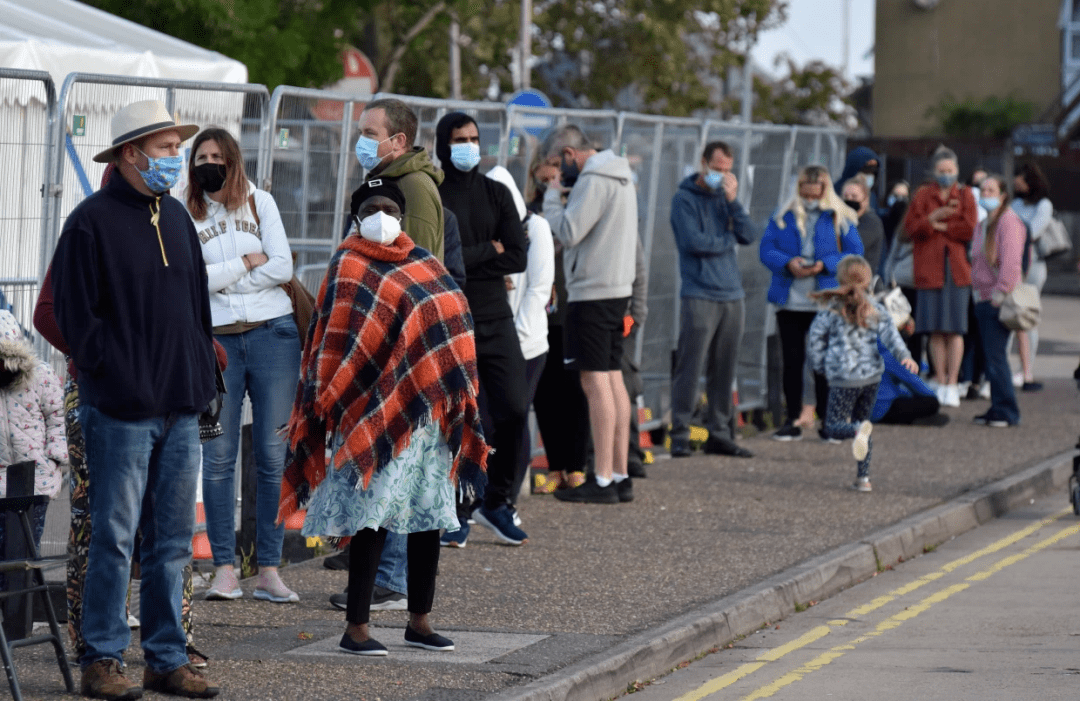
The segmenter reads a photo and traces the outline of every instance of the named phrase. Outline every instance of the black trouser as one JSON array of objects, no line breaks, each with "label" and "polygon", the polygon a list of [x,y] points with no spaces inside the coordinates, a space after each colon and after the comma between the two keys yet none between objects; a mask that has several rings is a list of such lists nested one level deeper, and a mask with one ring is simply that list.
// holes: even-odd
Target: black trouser
[{"label": "black trouser", "polygon": [[[921,367],[924,357],[924,347],[926,334],[918,333],[913,333],[905,339],[905,343],[916,363]],[[901,290],[911,307],[911,319],[915,318],[917,303],[917,290],[913,288],[902,287]],[[925,353],[926,357],[932,362],[929,357],[929,353]]]},{"label": "black trouser", "polygon": [[[523,483],[528,473],[528,468],[532,458],[532,448],[531,437],[527,419],[522,430],[522,444],[525,449],[521,453],[514,478],[513,488],[511,494],[511,503],[516,504]],[[539,356],[526,360],[527,405],[531,405],[536,394],[538,385],[549,354],[545,353]]]},{"label": "black trouser", "polygon": [[977,389],[984,376],[986,363],[981,334],[979,331],[973,299],[969,299],[968,312],[968,331],[964,337],[964,352],[961,364],[959,377],[960,381],[973,383]]},{"label": "black trouser", "polygon": [[909,425],[920,419],[935,415],[940,411],[940,402],[935,396],[913,396],[911,397],[898,397],[894,399],[888,411],[877,423],[892,424],[902,424]]},{"label": "black trouser", "polygon": [[529,451],[528,441],[522,441],[523,428],[527,426],[528,406],[528,391],[525,362],[512,318],[508,318],[474,323],[479,381],[479,403],[486,441],[496,452],[488,457],[488,483],[484,498],[484,505],[491,510],[512,501],[515,475],[523,453],[527,455]]},{"label": "black trouser", "polygon": [[563,330],[561,326],[549,325],[548,336],[549,344],[548,361],[544,366],[533,404],[550,471],[584,472],[587,464],[587,447],[590,440],[590,427],[587,401],[580,383],[580,372],[568,369],[563,361]]},{"label": "black trouser", "polygon": [[[794,423],[799,417],[802,410],[803,379],[806,356],[806,336],[816,315],[813,311],[778,310],[776,316],[777,328],[781,343],[782,363],[782,381],[786,405],[787,423]],[[824,376],[814,371],[816,412],[819,418],[825,420],[828,401],[828,385]]]},{"label": "black trouser", "polygon": [[[364,624],[369,622],[370,608],[379,561],[387,533],[384,528],[378,530],[366,529],[357,532],[350,544],[349,577],[348,582],[346,620],[351,623]],[[407,582],[408,612],[416,614],[427,614],[432,610],[440,550],[440,530],[432,530],[407,534],[408,577]]]}]

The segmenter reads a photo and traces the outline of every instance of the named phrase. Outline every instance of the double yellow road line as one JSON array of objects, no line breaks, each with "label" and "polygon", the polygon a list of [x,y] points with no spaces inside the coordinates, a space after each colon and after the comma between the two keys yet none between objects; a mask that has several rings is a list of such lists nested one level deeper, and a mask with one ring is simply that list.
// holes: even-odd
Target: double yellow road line
[{"label": "double yellow road line", "polygon": [[[949,562],[936,571],[922,576],[846,613],[844,618],[832,620],[814,628],[798,638],[761,654],[752,662],[748,662],[686,694],[678,697],[673,701],[699,701],[728,687],[768,665],[841,629],[851,620],[862,618],[889,603],[937,580],[954,571],[979,559],[998,552],[1048,526],[1072,511],[1068,508],[1015,532],[978,550]],[[770,697],[779,691],[836,660],[862,643],[895,629],[937,604],[1004,569],[1070,536],[1080,533],[1080,523],[1063,528],[1052,536],[1016,554],[1002,558],[988,568],[968,577],[962,582],[945,587],[902,611],[883,620],[871,631],[831,648],[813,659],[743,697],[741,701],[753,701]]]}]

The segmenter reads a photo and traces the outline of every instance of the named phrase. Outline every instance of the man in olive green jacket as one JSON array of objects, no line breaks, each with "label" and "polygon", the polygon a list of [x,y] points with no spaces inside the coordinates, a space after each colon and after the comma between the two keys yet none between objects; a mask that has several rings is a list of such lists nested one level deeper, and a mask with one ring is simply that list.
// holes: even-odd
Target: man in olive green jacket
[{"label": "man in olive green jacket", "polygon": [[417,117],[407,105],[398,99],[380,99],[367,103],[359,121],[361,135],[378,143],[375,165],[361,164],[368,168],[367,180],[382,178],[393,179],[404,195],[407,205],[401,227],[416,244],[426,249],[442,262],[444,255],[444,214],[438,187],[444,177],[443,172],[435,167],[424,147],[413,146],[417,130]]}]

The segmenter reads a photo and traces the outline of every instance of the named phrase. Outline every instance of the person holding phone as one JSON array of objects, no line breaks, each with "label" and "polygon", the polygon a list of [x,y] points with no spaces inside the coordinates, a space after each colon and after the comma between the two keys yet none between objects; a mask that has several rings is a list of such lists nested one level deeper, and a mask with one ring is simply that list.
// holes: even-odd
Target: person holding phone
[{"label": "person holding phone", "polygon": [[[806,355],[806,336],[819,308],[810,293],[838,286],[835,276],[840,260],[846,255],[863,253],[863,245],[857,229],[857,214],[843,202],[835,191],[827,170],[820,166],[807,166],[799,172],[795,197],[771,218],[759,244],[760,261],[773,273],[768,293],[768,301],[777,306],[776,322],[781,344],[783,371],[782,379],[786,408],[786,422],[772,437],[776,440],[785,441],[802,440],[802,430],[796,423],[802,411],[803,371]],[[825,420],[828,388],[824,375],[815,372],[815,401],[818,418]]]},{"label": "person holding phone", "polygon": [[915,307],[916,333],[928,333],[939,402],[944,406],[959,407],[958,377],[964,349],[963,337],[968,327],[968,301],[971,295],[971,268],[967,255],[967,245],[972,239],[978,218],[977,206],[969,188],[957,184],[959,169],[956,153],[941,145],[932,156],[933,180],[921,186],[916,192],[904,221],[904,227],[913,242],[913,266],[917,300]]}]

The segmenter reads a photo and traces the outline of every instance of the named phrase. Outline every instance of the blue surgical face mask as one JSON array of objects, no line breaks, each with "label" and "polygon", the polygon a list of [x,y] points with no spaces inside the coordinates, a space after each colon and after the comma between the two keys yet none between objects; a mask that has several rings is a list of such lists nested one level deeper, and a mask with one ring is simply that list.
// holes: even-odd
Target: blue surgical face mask
[{"label": "blue surgical face mask", "polygon": [[179,178],[183,165],[183,159],[180,155],[157,158],[152,158],[136,147],[134,147],[148,159],[148,168],[144,171],[139,169],[139,173],[147,187],[153,192],[162,193],[173,187]]},{"label": "blue surgical face mask", "polygon": [[477,166],[480,162],[481,158],[479,145],[471,142],[450,144],[451,157],[451,161],[457,169],[464,172],[468,172]]},{"label": "blue surgical face mask", "polygon": [[996,197],[981,197],[979,201],[980,206],[988,212],[994,212],[1000,205],[1000,198]]},{"label": "blue surgical face mask", "polygon": [[935,179],[941,188],[949,188],[957,181],[957,174],[936,174]]},{"label": "blue surgical face mask", "polygon": [[380,142],[366,136],[360,136],[355,146],[355,153],[358,161],[366,170],[371,171],[381,163],[383,159],[377,155],[379,146],[395,136],[395,134]]},{"label": "blue surgical face mask", "polygon": [[723,183],[724,177],[724,172],[709,169],[704,177],[705,184],[714,191],[720,189]]},{"label": "blue surgical face mask", "polygon": [[875,176],[872,174],[865,174],[864,177],[866,181],[867,188],[872,190],[875,180]]}]

